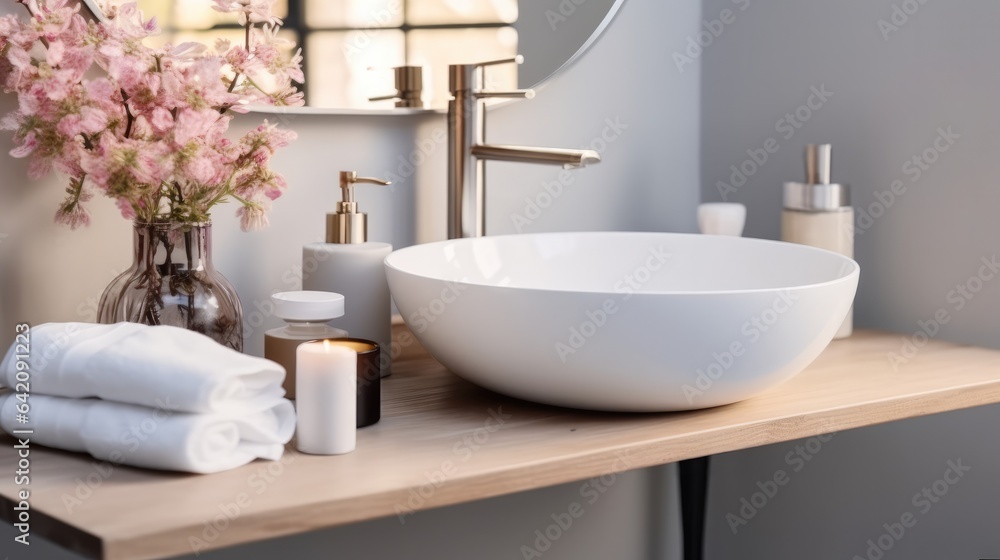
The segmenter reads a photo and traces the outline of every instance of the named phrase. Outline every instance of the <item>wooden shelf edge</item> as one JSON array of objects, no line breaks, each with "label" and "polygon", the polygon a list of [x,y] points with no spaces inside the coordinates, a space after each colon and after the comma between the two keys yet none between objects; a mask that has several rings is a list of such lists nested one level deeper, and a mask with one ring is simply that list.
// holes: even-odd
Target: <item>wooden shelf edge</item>
[{"label": "wooden shelf edge", "polygon": [[[657,466],[708,455],[714,455],[912,418],[1000,403],[1000,381],[929,393],[926,398],[888,399],[859,406],[836,408],[807,415],[792,416],[785,420],[748,423],[740,429],[742,438],[733,438],[732,429],[711,429],[689,436],[598,449],[549,461],[541,461],[474,475],[458,476],[446,482],[418,507],[413,509],[414,513],[599,477],[604,475]],[[410,489],[365,497],[367,505],[360,514],[356,504],[340,502],[317,502],[304,514],[299,507],[247,516],[238,519],[204,550],[214,550],[399,515],[394,508],[408,498]],[[138,535],[134,538],[108,543],[106,560],[153,560],[193,552],[173,545],[169,554],[144,555],[142,551],[149,548],[151,540],[162,541],[158,551],[163,552],[168,542],[175,543],[197,533],[203,526],[192,525],[167,533],[158,533],[154,536]],[[716,432],[725,432],[727,436],[708,444],[709,452],[690,453],[679,449],[681,443],[702,437],[711,439]],[[277,517],[282,517],[282,523],[269,530],[260,530],[264,521]],[[876,411],[881,421],[874,423],[864,420],[865,415]],[[469,485],[477,485],[483,491],[472,494],[468,492]],[[901,401],[887,413],[886,404],[895,400]],[[567,472],[579,473],[582,468],[589,474],[566,476]]]},{"label": "wooden shelf edge", "polygon": [[[292,475],[273,482],[272,491],[226,522],[226,528],[202,543],[204,552],[397,515],[404,504],[413,513],[637,469],[949,411],[1000,403],[1000,351],[933,341],[904,373],[892,369],[884,357],[898,345],[897,335],[861,330],[853,339],[835,343],[803,374],[750,400],[721,408],[669,414],[636,415],[593,413],[536,405],[492,393],[457,378],[414,344],[396,363],[383,400],[385,420],[359,436],[359,450],[345,459],[305,457],[290,449],[288,456],[302,463],[286,463]],[[193,553],[191,543],[221,511],[217,506],[247,488],[247,476],[273,463],[261,462],[230,473],[182,479],[139,469],[123,469],[121,478],[109,479],[86,508],[69,517],[59,497],[89,465],[77,455],[42,451],[47,468],[39,473],[38,503],[32,503],[31,533],[88,556],[113,560],[149,560]],[[455,435],[482,429],[484,416],[502,408],[518,419],[494,435],[491,444],[417,503],[406,503],[411,494],[426,485],[425,472],[454,456]],[[14,523],[12,485],[4,482],[0,502],[0,519]],[[9,449],[0,458],[7,465],[17,464]],[[359,485],[330,485],[332,480],[355,480]]]}]

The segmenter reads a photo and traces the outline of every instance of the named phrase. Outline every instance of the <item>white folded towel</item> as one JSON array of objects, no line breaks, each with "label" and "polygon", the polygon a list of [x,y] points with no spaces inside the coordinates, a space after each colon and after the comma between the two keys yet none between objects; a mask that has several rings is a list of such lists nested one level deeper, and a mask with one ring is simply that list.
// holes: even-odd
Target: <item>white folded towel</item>
[{"label": "white folded towel", "polygon": [[[30,329],[30,393],[75,398],[97,397],[102,399],[176,411],[237,414],[247,410],[256,411],[272,406],[283,397],[284,368],[272,361],[246,355],[218,344],[206,336],[181,328],[165,326],[148,326],[132,323],[105,325],[82,323],[47,323]],[[15,387],[16,373],[15,345],[11,345],[0,367],[0,386]]]},{"label": "white folded towel", "polygon": [[294,406],[286,399],[280,398],[271,406],[255,412],[237,415],[217,414],[195,414],[92,399],[73,399],[31,394],[28,398],[29,406],[28,423],[22,424],[16,420],[18,399],[13,392],[0,392],[0,428],[17,438],[14,430],[34,430],[29,436],[32,442],[65,450],[90,453],[93,457],[114,463],[150,468],[198,473],[214,473],[244,465],[258,458],[273,460],[281,458],[286,443],[292,438],[295,425]]}]

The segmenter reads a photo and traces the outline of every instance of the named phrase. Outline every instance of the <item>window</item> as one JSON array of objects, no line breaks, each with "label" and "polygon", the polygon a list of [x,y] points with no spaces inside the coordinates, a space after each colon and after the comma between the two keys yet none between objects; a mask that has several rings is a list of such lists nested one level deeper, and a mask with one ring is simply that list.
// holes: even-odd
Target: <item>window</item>
[{"label": "window", "polygon": [[[274,11],[284,19],[283,33],[303,49],[306,103],[310,106],[344,108],[391,108],[392,101],[369,102],[367,98],[391,93],[394,89],[392,67],[406,64],[424,66],[424,99],[433,107],[446,107],[448,96],[447,65],[511,57],[518,52],[518,35],[513,26],[518,16],[517,0],[277,0]],[[148,17],[154,14],[164,31],[162,42],[194,40],[209,44],[219,37],[241,42],[242,34],[234,17],[215,12],[207,0],[141,0],[141,6]],[[488,80],[493,89],[514,89],[517,84],[517,68],[504,64],[490,69]]]}]

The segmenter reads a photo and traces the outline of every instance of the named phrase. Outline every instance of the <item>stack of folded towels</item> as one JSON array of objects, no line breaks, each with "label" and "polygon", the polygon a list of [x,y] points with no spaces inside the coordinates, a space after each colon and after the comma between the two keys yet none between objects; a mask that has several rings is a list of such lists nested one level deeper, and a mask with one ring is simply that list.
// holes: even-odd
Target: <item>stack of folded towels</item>
[{"label": "stack of folded towels", "polygon": [[[295,413],[282,388],[285,370],[274,362],[242,354],[218,344],[203,335],[175,327],[119,323],[111,326],[79,323],[50,323],[30,329],[29,373],[28,423],[18,421],[18,392],[0,392],[0,426],[4,431],[33,430],[29,439],[42,445],[90,454],[97,459],[141,467],[199,473],[213,473],[234,468],[258,459],[278,460],[295,430]],[[16,388],[17,359],[13,345],[0,365],[0,386]]]}]

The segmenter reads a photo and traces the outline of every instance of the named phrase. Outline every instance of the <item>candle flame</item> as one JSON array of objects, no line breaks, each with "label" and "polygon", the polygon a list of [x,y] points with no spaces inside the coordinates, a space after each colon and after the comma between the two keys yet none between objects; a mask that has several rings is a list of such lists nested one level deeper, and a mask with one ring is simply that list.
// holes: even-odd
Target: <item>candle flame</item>
[{"label": "candle flame", "polygon": [[328,353],[330,353],[329,352],[331,345],[329,340],[324,340],[324,351]]}]

